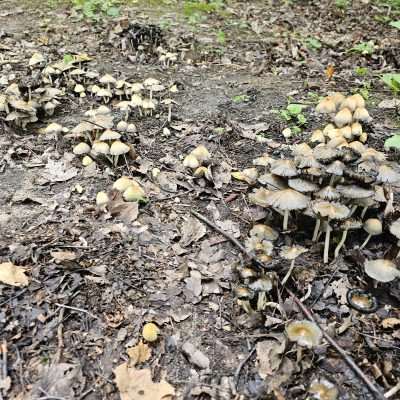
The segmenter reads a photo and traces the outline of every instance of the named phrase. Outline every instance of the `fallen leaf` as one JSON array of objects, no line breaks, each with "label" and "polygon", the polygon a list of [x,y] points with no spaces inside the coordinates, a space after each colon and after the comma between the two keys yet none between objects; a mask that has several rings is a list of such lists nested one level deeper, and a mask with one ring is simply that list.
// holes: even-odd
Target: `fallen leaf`
[{"label": "fallen leaf", "polygon": [[114,370],[116,384],[120,392],[121,400],[171,400],[175,394],[175,390],[169,383],[162,379],[159,383],[153,383],[150,369],[137,369],[128,365],[128,363],[123,363]]},{"label": "fallen leaf", "polygon": [[19,287],[22,286],[27,286],[29,283],[28,277],[25,274],[25,268],[19,266],[15,266],[12,262],[7,262],[0,264],[0,282],[10,285]]},{"label": "fallen leaf", "polygon": [[210,362],[208,357],[194,346],[191,342],[187,342],[183,344],[182,349],[183,353],[188,357],[189,362],[197,366],[202,369],[208,369],[210,365]]},{"label": "fallen leaf", "polygon": [[383,320],[382,323],[383,328],[393,328],[396,326],[400,325],[400,319],[392,317],[391,317]]},{"label": "fallen leaf", "polygon": [[269,376],[273,375],[275,371],[279,368],[282,360],[282,355],[285,350],[286,344],[286,338],[282,335],[274,339],[270,339],[257,343],[256,348],[257,357],[258,363],[258,372],[260,376],[264,379]]},{"label": "fallen leaf", "polygon": [[193,295],[197,297],[201,295],[202,289],[201,278],[201,274],[199,271],[193,270],[190,273],[190,277],[185,279],[186,285],[186,289],[193,293]]},{"label": "fallen leaf", "polygon": [[123,201],[121,193],[111,192],[113,193],[109,196],[112,200],[107,205],[109,211],[111,215],[115,217],[120,217],[121,221],[128,225],[135,221],[137,219],[139,212],[139,207],[138,202],[127,202]]},{"label": "fallen leaf", "polygon": [[51,252],[50,254],[54,259],[56,263],[67,261],[72,261],[76,260],[77,257],[75,253],[70,251],[54,251],[56,252]]},{"label": "fallen leaf", "polygon": [[53,182],[61,182],[69,180],[76,176],[78,172],[77,168],[70,166],[68,160],[66,159],[57,160],[49,159],[47,163],[43,173],[42,172],[42,176],[46,181]]},{"label": "fallen leaf", "polygon": [[328,80],[331,80],[335,72],[335,69],[333,65],[329,64],[325,71],[325,74]]},{"label": "fallen leaf", "polygon": [[145,362],[151,357],[151,349],[147,344],[140,341],[137,345],[128,349],[127,352],[130,358],[130,362],[132,366]]},{"label": "fallen leaf", "polygon": [[196,242],[206,234],[206,227],[197,219],[190,217],[183,223],[181,229],[181,233],[182,237],[179,243],[181,247],[185,247],[195,242]]}]

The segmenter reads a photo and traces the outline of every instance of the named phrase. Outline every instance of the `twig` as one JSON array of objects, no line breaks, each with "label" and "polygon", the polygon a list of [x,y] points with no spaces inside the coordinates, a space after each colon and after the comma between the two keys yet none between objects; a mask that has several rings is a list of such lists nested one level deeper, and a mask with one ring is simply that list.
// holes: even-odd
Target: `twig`
[{"label": "twig", "polygon": [[391,397],[399,391],[400,391],[400,380],[395,386],[385,393],[384,397],[386,398],[390,398]]},{"label": "twig", "polygon": [[60,362],[62,355],[64,346],[63,335],[63,321],[65,312],[65,308],[61,308],[59,316],[59,321],[57,331],[58,344],[57,351],[54,362],[56,364]]},{"label": "twig", "polygon": [[230,241],[248,257],[252,260],[255,266],[261,269],[265,269],[274,270],[279,267],[276,265],[271,266],[263,263],[253,254],[246,249],[238,240],[228,233],[216,225],[211,221],[202,215],[195,211],[191,209],[191,213],[197,218],[224,236]]},{"label": "twig", "polygon": [[[375,398],[379,400],[386,400],[385,396],[381,392],[367,376],[362,371],[353,360],[331,336],[323,330],[318,322],[314,318],[311,312],[298,298],[291,290],[285,287],[286,292],[290,295],[303,313],[308,319],[316,324],[321,330],[323,336],[335,349],[354,372],[366,385]],[[200,214],[192,210],[191,213],[199,219],[226,237],[241,250],[241,251],[255,262],[257,266],[265,266],[257,258],[256,256],[248,252],[240,242],[222,229],[216,226],[216,225]],[[238,368],[240,375],[241,364]],[[245,358],[243,365],[247,360]],[[236,370],[235,378],[238,372]],[[250,358],[251,354],[247,357]]]},{"label": "twig", "polygon": [[339,269],[339,263],[336,263],[337,265],[335,269],[330,276],[323,289],[316,298],[313,302],[310,308],[312,309],[314,305],[318,302],[325,292],[327,288],[333,279]]},{"label": "twig", "polygon": [[98,319],[100,318],[90,312],[84,309],[79,308],[62,304],[58,303],[52,303],[55,305],[59,307],[60,307],[84,313],[92,317],[93,318]]},{"label": "twig", "polygon": [[82,122],[86,122],[96,126],[105,130],[107,129],[107,128],[103,126],[89,120],[83,119]]},{"label": "twig", "polygon": [[241,371],[244,366],[249,360],[255,351],[256,350],[256,346],[255,344],[248,354],[242,361],[238,366],[235,373],[234,377],[235,379],[235,385],[236,391],[238,388],[239,380]]},{"label": "twig", "polygon": [[302,312],[309,320],[317,325],[321,330],[322,334],[326,340],[330,343],[341,356],[348,365],[358,376],[366,385],[375,398],[381,400],[385,400],[385,396],[381,392],[367,376],[363,372],[357,365],[353,360],[333,338],[329,334],[324,331],[320,325],[313,316],[311,312],[298,298],[291,290],[286,288],[286,290],[293,299]]}]

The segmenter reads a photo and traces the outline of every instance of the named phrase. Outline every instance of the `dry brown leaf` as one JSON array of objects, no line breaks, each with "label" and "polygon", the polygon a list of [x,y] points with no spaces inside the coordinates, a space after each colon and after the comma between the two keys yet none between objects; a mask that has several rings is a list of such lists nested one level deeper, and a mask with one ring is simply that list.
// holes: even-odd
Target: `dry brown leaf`
[{"label": "dry brown leaf", "polygon": [[120,392],[121,400],[171,400],[175,394],[175,390],[169,383],[162,379],[159,383],[153,383],[150,369],[137,369],[128,365],[128,363],[123,363],[114,370],[116,384]]},{"label": "dry brown leaf", "polygon": [[56,262],[71,261],[72,261],[76,260],[77,256],[74,252],[68,251],[55,251],[50,253]]},{"label": "dry brown leaf", "polygon": [[25,268],[19,266],[15,266],[12,262],[6,262],[1,264],[0,265],[0,282],[10,285],[15,286],[27,286],[29,283],[28,277],[25,274]]},{"label": "dry brown leaf", "polygon": [[383,320],[382,323],[383,328],[393,328],[396,326],[400,325],[400,319],[392,317],[391,317]]},{"label": "dry brown leaf", "polygon": [[139,212],[139,206],[137,202],[125,202],[122,198],[121,193],[115,191],[111,191],[109,195],[111,200],[108,204],[108,208],[112,216],[119,217],[121,221],[128,225],[135,221],[137,219]]},{"label": "dry brown leaf", "polygon": [[146,344],[141,341],[134,347],[128,349],[127,352],[130,358],[130,362],[132,366],[145,362],[151,357],[151,348]]},{"label": "dry brown leaf", "polygon": [[256,348],[258,363],[258,372],[260,376],[264,379],[269,376],[274,375],[274,371],[278,369],[281,363],[283,353],[285,349],[286,345],[286,338],[282,335],[276,339],[271,339],[260,342],[257,343]]},{"label": "dry brown leaf", "polygon": [[325,71],[325,74],[328,80],[331,80],[335,72],[335,69],[333,65],[329,64]]}]

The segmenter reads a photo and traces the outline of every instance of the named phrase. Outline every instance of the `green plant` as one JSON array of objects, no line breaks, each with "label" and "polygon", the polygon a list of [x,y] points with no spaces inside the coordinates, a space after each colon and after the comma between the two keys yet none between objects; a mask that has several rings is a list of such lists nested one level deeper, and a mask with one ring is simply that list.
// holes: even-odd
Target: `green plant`
[{"label": "green plant", "polygon": [[361,42],[356,45],[352,48],[350,50],[351,52],[355,52],[364,55],[371,55],[373,54],[375,49],[375,45],[373,41],[369,41],[367,42]]},{"label": "green plant", "polygon": [[354,70],[355,74],[360,77],[363,77],[367,75],[368,73],[368,68],[364,67],[356,67]]},{"label": "green plant", "polygon": [[381,79],[395,94],[399,94],[400,92],[400,73],[388,73],[383,75],[382,75]]},{"label": "green plant", "polygon": [[106,16],[115,17],[120,14],[120,9],[116,0],[72,0],[73,8],[80,13],[83,18],[89,19],[97,21]]},{"label": "green plant", "polygon": [[305,42],[308,49],[313,50],[317,50],[321,49],[322,45],[322,43],[317,39],[313,37],[308,37]]},{"label": "green plant", "polygon": [[217,33],[217,42],[222,45],[224,45],[226,41],[226,36],[224,31],[220,30]]},{"label": "green plant", "polygon": [[397,150],[399,150],[400,148],[400,134],[396,134],[387,139],[386,140],[384,144],[384,147],[388,149],[393,148]]},{"label": "green plant", "polygon": [[335,3],[336,7],[343,10],[348,8],[349,6],[349,0],[335,0]]},{"label": "green plant", "polygon": [[273,111],[278,114],[283,121],[290,124],[291,129],[294,134],[300,133],[302,128],[307,124],[307,120],[306,116],[302,112],[307,106],[302,104],[294,103],[289,103],[285,109]]},{"label": "green plant", "polygon": [[398,29],[400,29],[400,20],[396,20],[398,21],[391,21],[389,24],[389,25]]},{"label": "green plant", "polygon": [[232,101],[235,103],[240,103],[247,102],[251,99],[250,98],[248,95],[244,94],[242,95],[237,95],[232,98]]}]

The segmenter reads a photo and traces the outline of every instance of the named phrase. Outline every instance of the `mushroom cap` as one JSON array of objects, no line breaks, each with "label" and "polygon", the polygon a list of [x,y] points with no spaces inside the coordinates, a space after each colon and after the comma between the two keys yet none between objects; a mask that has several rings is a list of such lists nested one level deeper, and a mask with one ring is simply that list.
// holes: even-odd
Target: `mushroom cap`
[{"label": "mushroom cap", "polygon": [[313,153],[312,149],[308,144],[304,143],[302,143],[292,146],[292,155],[295,156],[301,156],[312,155]]},{"label": "mushroom cap", "polygon": [[288,182],[289,187],[302,193],[313,192],[319,190],[319,186],[316,184],[307,180],[299,178],[292,178],[294,179],[289,179]]},{"label": "mushroom cap", "polygon": [[353,119],[352,113],[348,107],[342,109],[335,115],[334,120],[336,126],[340,128],[344,126],[352,123]]},{"label": "mushroom cap", "polygon": [[385,259],[378,259],[374,260],[367,260],[364,264],[365,271],[368,276],[380,282],[389,282],[395,279],[400,276],[400,271],[396,267],[396,266],[392,261]]},{"label": "mushroom cap", "polygon": [[117,130],[123,132],[125,132],[127,130],[128,124],[126,121],[120,120],[122,121],[119,121],[116,127]]},{"label": "mushroom cap", "polygon": [[109,130],[111,129],[106,129],[101,135],[99,139],[100,141],[111,140],[115,140],[120,139],[121,135],[121,134],[115,131]]},{"label": "mushroom cap", "polygon": [[328,135],[331,130],[335,130],[336,129],[334,125],[331,123],[328,124],[324,127],[323,132],[324,135]]},{"label": "mushroom cap", "polygon": [[353,230],[360,229],[363,225],[362,221],[354,219],[355,218],[349,218],[342,222],[340,226],[342,230]]},{"label": "mushroom cap", "polygon": [[345,99],[345,97],[342,93],[338,92],[333,92],[333,93],[329,95],[329,96],[336,105],[338,107]]},{"label": "mushroom cap", "polygon": [[386,157],[385,153],[378,151],[372,148],[368,148],[362,153],[361,158],[361,160],[364,161],[369,161],[382,162],[386,160]]},{"label": "mushroom cap", "polygon": [[310,201],[310,198],[304,195],[299,192],[292,189],[285,189],[277,191],[271,191],[267,197],[267,201],[268,205],[281,210],[291,210],[302,209],[306,208]]},{"label": "mushroom cap", "polygon": [[322,161],[328,161],[334,159],[338,154],[338,150],[334,148],[330,147],[326,145],[321,145],[314,148],[313,152],[316,159]]},{"label": "mushroom cap", "polygon": [[250,233],[250,236],[256,237],[261,240],[267,240],[272,241],[276,240],[279,236],[279,233],[271,227],[267,225],[263,224],[257,224],[252,227],[252,228],[249,233]]},{"label": "mushroom cap", "polygon": [[142,106],[143,102],[143,100],[141,96],[137,94],[134,94],[131,98],[131,105],[134,107]]},{"label": "mushroom cap", "polygon": [[198,178],[204,177],[204,176],[208,179],[212,180],[212,176],[210,176],[208,168],[204,166],[200,166],[194,171],[193,175]]},{"label": "mushroom cap", "polygon": [[52,134],[59,133],[63,131],[63,126],[59,125],[61,124],[54,123],[50,123],[44,130],[43,132],[46,134]]},{"label": "mushroom cap", "polygon": [[400,174],[391,167],[387,165],[381,165],[378,170],[378,174],[377,179],[380,182],[385,183],[389,183],[389,184],[397,182],[400,180]]},{"label": "mushroom cap", "polygon": [[312,168],[308,168],[302,171],[305,175],[316,176],[314,177],[319,177],[323,176],[323,172],[321,168],[310,167]]},{"label": "mushroom cap", "polygon": [[254,296],[254,292],[253,292],[249,289],[247,287],[239,286],[234,289],[235,294],[238,299],[245,300],[249,300],[253,298]]},{"label": "mushroom cap", "polygon": [[29,61],[29,66],[33,66],[37,64],[42,63],[46,60],[45,59],[42,53],[35,52],[32,56]]},{"label": "mushroom cap", "polygon": [[286,189],[287,185],[285,181],[280,177],[270,173],[267,173],[260,176],[259,175],[258,182],[264,185],[265,185],[267,189],[272,190]]},{"label": "mushroom cap", "polygon": [[362,121],[367,122],[371,120],[371,118],[366,108],[364,107],[359,107],[354,110],[353,118],[357,121]]},{"label": "mushroom cap", "polygon": [[105,88],[99,88],[99,89],[96,93],[97,96],[102,97],[112,97],[112,95],[111,91]]},{"label": "mushroom cap", "polygon": [[266,277],[262,277],[249,284],[249,288],[255,292],[267,292],[271,291],[273,287],[273,283],[271,279],[269,279]]},{"label": "mushroom cap", "polygon": [[82,161],[82,165],[86,167],[93,163],[93,159],[89,156],[87,156],[87,155],[83,157]]},{"label": "mushroom cap", "polygon": [[209,160],[211,156],[209,152],[205,146],[201,144],[202,145],[197,146],[194,150],[192,150],[191,154],[195,156],[201,164],[205,162],[209,161]]},{"label": "mushroom cap", "polygon": [[267,155],[263,155],[263,156],[258,157],[253,160],[253,165],[258,166],[262,166],[267,167],[265,166],[270,166],[271,162],[275,160]]},{"label": "mushroom cap", "polygon": [[360,136],[363,131],[362,126],[359,122],[354,122],[351,126],[351,133],[355,136]]},{"label": "mushroom cap", "polygon": [[184,158],[183,162],[183,166],[187,168],[196,169],[200,166],[200,163],[198,159],[192,154],[189,154]]},{"label": "mushroom cap", "polygon": [[100,83],[105,84],[115,84],[117,81],[113,76],[109,74],[104,74],[99,80]]},{"label": "mushroom cap", "polygon": [[257,272],[253,269],[249,267],[244,267],[246,268],[242,268],[239,270],[239,274],[242,279],[255,278],[258,276]]},{"label": "mushroom cap", "polygon": [[249,184],[254,184],[257,180],[258,176],[258,172],[256,168],[248,168],[241,171],[236,171],[231,173],[232,177],[238,180],[243,181]]},{"label": "mushroom cap", "polygon": [[146,201],[146,195],[143,189],[138,185],[132,185],[127,187],[123,193],[123,197],[125,201],[130,202],[135,202]]},{"label": "mushroom cap", "polygon": [[340,134],[339,136],[335,137],[328,141],[326,145],[328,148],[337,149],[348,146],[348,143],[344,137]]},{"label": "mushroom cap", "polygon": [[339,132],[340,134],[343,138],[351,140],[353,137],[352,130],[351,126],[348,125],[341,128],[340,128]]},{"label": "mushroom cap", "polygon": [[142,333],[142,337],[148,342],[155,342],[157,339],[160,332],[160,331],[156,324],[149,322],[151,323],[147,323],[143,326]]},{"label": "mushroom cap", "polygon": [[89,153],[91,151],[91,147],[86,143],[84,142],[80,142],[80,143],[75,146],[74,145],[73,152],[76,155],[80,155]]},{"label": "mushroom cap", "polygon": [[348,302],[351,307],[361,312],[368,313],[376,311],[378,307],[378,302],[376,298],[369,293],[363,290],[359,289],[350,289],[347,293],[346,297]]},{"label": "mushroom cap", "polygon": [[157,85],[161,84],[160,83],[160,81],[156,80],[158,79],[152,78],[147,78],[143,83],[145,87],[149,87]]},{"label": "mushroom cap", "polygon": [[363,227],[365,231],[369,234],[374,235],[378,235],[382,233],[383,227],[382,229],[382,224],[380,220],[376,218],[370,218],[365,221]]},{"label": "mushroom cap", "polygon": [[362,95],[358,93],[355,94],[350,97],[356,102],[356,106],[360,108],[364,108],[365,106],[365,101]]},{"label": "mushroom cap", "polygon": [[141,106],[144,108],[142,109],[155,109],[155,102],[152,100],[148,98],[144,98],[143,100],[142,98],[142,102]]},{"label": "mushroom cap", "polygon": [[111,113],[111,112],[110,108],[106,107],[108,106],[102,105],[98,107],[96,111],[96,115],[107,115]]},{"label": "mushroom cap", "polygon": [[346,108],[350,110],[352,113],[357,107],[357,103],[353,96],[348,96],[350,97],[345,98],[341,104],[340,107],[341,110]]},{"label": "mushroom cap", "polygon": [[350,213],[350,209],[346,206],[342,204],[338,203],[331,202],[325,201],[319,201],[317,200],[312,203],[311,207],[315,214],[319,215],[324,218],[334,219],[338,219],[338,220],[347,218]]},{"label": "mushroom cap", "polygon": [[314,155],[306,155],[304,156],[297,156],[295,160],[298,168],[302,169],[305,168],[319,168],[322,166],[321,165],[317,160]]},{"label": "mushroom cap", "polygon": [[340,199],[341,195],[340,194],[336,189],[335,187],[329,185],[324,187],[314,194],[317,196],[317,197],[322,199],[331,201],[332,200],[336,200]]},{"label": "mushroom cap", "polygon": [[365,189],[359,186],[355,185],[338,185],[336,188],[339,193],[344,197],[351,199],[358,199],[363,198],[370,197],[374,195],[374,191],[373,190]]},{"label": "mushroom cap", "polygon": [[274,246],[272,242],[268,240],[260,240],[260,238],[254,236],[247,239],[246,238],[245,245],[246,249],[251,252],[263,253],[264,254],[271,255],[273,250]]},{"label": "mushroom cap", "polygon": [[130,151],[130,147],[124,143],[118,140],[117,140],[113,142],[110,148],[110,154],[115,156],[128,153]]},{"label": "mushroom cap", "polygon": [[126,131],[126,132],[131,133],[135,133],[137,130],[136,125],[132,123],[131,123],[129,124],[128,125]]},{"label": "mushroom cap", "polygon": [[354,141],[349,143],[349,147],[355,152],[360,155],[364,153],[366,150],[366,149],[365,145],[358,141]]},{"label": "mushroom cap", "polygon": [[275,160],[271,163],[271,167],[270,172],[276,175],[286,177],[290,177],[295,176],[299,173],[295,165],[294,161],[287,159],[289,160]]},{"label": "mushroom cap", "polygon": [[324,97],[319,103],[316,108],[316,112],[319,113],[323,113],[330,114],[336,112],[336,105],[334,101],[333,101],[331,97]]},{"label": "mushroom cap", "polygon": [[132,179],[126,176],[122,176],[115,181],[112,187],[117,190],[121,192],[124,192],[128,187],[133,186],[140,186],[139,183]]},{"label": "mushroom cap", "polygon": [[326,172],[327,172],[334,175],[341,176],[343,175],[343,172],[345,168],[345,164],[342,162],[338,160],[336,160],[327,166]]},{"label": "mushroom cap", "polygon": [[101,191],[97,193],[96,198],[96,205],[98,206],[102,206],[108,203],[109,202],[109,198],[106,192],[102,191]]},{"label": "mushroom cap", "polygon": [[110,146],[105,142],[98,140],[94,142],[92,146],[92,150],[96,153],[103,154],[109,154],[110,152]]},{"label": "mushroom cap", "polygon": [[295,259],[302,254],[309,251],[308,250],[308,249],[302,246],[301,246],[295,245],[297,246],[284,246],[282,247],[280,252],[280,256],[288,260],[293,260]]},{"label": "mushroom cap", "polygon": [[121,110],[122,111],[129,111],[131,104],[131,102],[129,101],[119,101],[121,102],[117,103],[115,107]]},{"label": "mushroom cap", "polygon": [[391,234],[395,236],[396,238],[400,239],[400,218],[399,218],[391,224],[389,229]]},{"label": "mushroom cap", "polygon": [[311,348],[320,344],[322,337],[322,333],[319,327],[315,323],[305,320],[300,321],[295,321],[288,324],[286,328],[286,332],[289,340],[297,342],[301,346]]},{"label": "mushroom cap", "polygon": [[321,400],[338,400],[339,392],[336,386],[332,383],[324,379],[314,380],[311,384],[309,388],[308,392],[315,396],[313,398]]},{"label": "mushroom cap", "polygon": [[131,90],[135,93],[139,93],[140,91],[144,89],[144,85],[142,83],[138,82],[136,83],[134,83],[130,85]]},{"label": "mushroom cap", "polygon": [[249,197],[249,201],[253,204],[263,207],[268,207],[268,200],[267,202],[268,197],[271,192],[268,190],[264,188],[258,188],[253,191],[253,193],[250,193],[248,197]]},{"label": "mushroom cap", "polygon": [[315,142],[320,143],[325,143],[325,137],[322,131],[318,129],[314,131],[313,131],[311,136],[310,138],[310,142],[315,143]]}]

